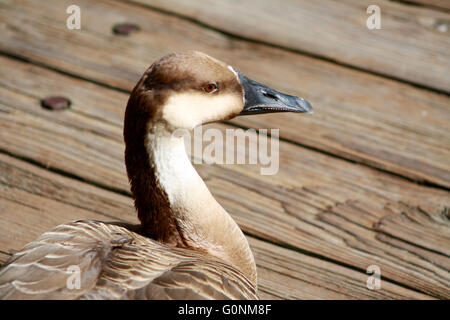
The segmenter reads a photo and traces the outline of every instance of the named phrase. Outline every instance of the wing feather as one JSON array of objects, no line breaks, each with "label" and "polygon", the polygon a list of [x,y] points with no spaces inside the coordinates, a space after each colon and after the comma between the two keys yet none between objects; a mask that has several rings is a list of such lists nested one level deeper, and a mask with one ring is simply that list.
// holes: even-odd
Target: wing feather
[{"label": "wing feather", "polygon": [[[244,275],[232,266],[222,261],[195,251],[169,247],[144,237],[121,226],[90,220],[70,223],[58,226],[27,245],[22,250],[11,257],[0,271],[0,299],[257,299],[255,288]],[[73,266],[80,269],[80,289],[70,287],[67,282],[73,275]]]}]

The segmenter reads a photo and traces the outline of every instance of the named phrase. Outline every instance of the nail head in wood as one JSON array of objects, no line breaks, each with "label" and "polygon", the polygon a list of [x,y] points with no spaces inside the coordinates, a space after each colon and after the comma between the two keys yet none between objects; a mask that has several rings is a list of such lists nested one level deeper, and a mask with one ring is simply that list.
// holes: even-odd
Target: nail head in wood
[{"label": "nail head in wood", "polygon": [[41,106],[46,109],[51,110],[62,110],[67,109],[69,108],[71,103],[70,100],[64,97],[60,96],[51,96],[41,100]]},{"label": "nail head in wood", "polygon": [[132,24],[126,23],[122,23],[124,24],[118,24],[113,27],[113,33],[117,35],[128,35],[139,30],[140,30],[139,26]]}]

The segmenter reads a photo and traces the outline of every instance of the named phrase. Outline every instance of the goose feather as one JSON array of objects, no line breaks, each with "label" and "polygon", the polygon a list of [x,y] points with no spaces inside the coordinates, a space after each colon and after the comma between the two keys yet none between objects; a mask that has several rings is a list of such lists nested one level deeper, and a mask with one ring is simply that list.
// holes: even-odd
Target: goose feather
[{"label": "goose feather", "polygon": [[[142,236],[124,227],[98,221],[87,220],[69,223],[58,226],[27,245],[22,250],[11,257],[4,268],[0,272],[0,298],[5,299],[258,299],[254,287],[242,273],[229,264],[217,258],[192,250],[170,247]],[[79,289],[69,286],[68,282],[73,274],[70,270],[71,265],[79,267],[80,283]]]}]

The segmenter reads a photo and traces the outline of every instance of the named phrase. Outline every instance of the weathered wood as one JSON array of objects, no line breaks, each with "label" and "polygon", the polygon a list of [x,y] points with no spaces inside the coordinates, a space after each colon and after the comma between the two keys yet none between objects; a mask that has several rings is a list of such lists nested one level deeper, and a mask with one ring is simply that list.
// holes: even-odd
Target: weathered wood
[{"label": "weathered wood", "polygon": [[[258,266],[258,271],[260,279],[260,290],[270,292],[270,294],[277,294],[279,298],[288,299],[295,299],[299,297],[310,299],[323,299],[324,295],[328,299],[340,299],[344,297],[348,299],[390,299],[394,297],[402,299],[412,295],[421,299],[426,297],[406,289],[398,287],[387,282],[383,284],[381,290],[368,290],[366,286],[368,275],[364,273],[360,273],[322,260],[298,253],[292,254],[292,251],[284,248],[278,248],[273,251],[273,246],[261,241],[257,242],[255,238],[249,238]],[[270,276],[272,272],[279,276],[276,278]],[[291,278],[296,279],[298,282],[290,282]],[[300,286],[298,281],[303,282]],[[268,276],[263,276],[266,272]]]},{"label": "weathered wood", "polygon": [[254,0],[237,2],[224,0],[220,1],[146,0],[130,0],[172,12],[197,20],[219,29],[236,35],[306,52],[360,68],[444,91],[450,92],[450,77],[448,73],[450,66],[450,43],[449,30],[438,28],[441,23],[448,23],[450,17],[449,13],[411,6],[386,0],[380,0],[376,2],[381,11],[381,30],[369,30],[365,24],[369,16],[366,12],[367,8],[375,3],[370,0],[347,0],[335,1],[329,0],[311,1],[307,0],[269,1]]},{"label": "weathered wood", "polygon": [[[130,197],[123,196],[52,172],[9,156],[0,154],[0,186],[2,195],[0,200],[2,225],[0,231],[0,248],[7,248],[12,253],[44,232],[59,224],[73,220],[86,219],[93,219],[105,221],[125,221],[133,223],[137,221]],[[426,299],[428,296],[386,282],[382,289],[377,291],[368,290],[365,286],[367,275],[359,272],[268,243],[248,237],[256,258],[261,286],[261,298],[313,299],[399,299],[403,298]],[[3,252],[0,256],[0,263],[5,262],[9,255]]]},{"label": "weathered wood", "polygon": [[[77,3],[83,8],[83,21],[82,30],[67,30],[65,9],[71,1],[49,1],[45,7],[36,2],[4,0],[0,6],[1,32],[0,51],[26,58],[72,74],[124,89],[130,90],[140,76],[153,60],[169,52],[190,49],[201,50],[228,62],[259,81],[309,99],[315,108],[315,115],[299,117],[286,114],[275,117],[265,116],[245,117],[232,121],[240,126],[262,128],[281,128],[280,135],[291,141],[414,179],[450,187],[450,133],[448,129],[450,97],[442,95],[312,58],[230,38],[186,21],[131,5],[107,1],[92,2],[81,0]],[[127,37],[116,37],[111,31],[113,24],[130,21],[141,26],[142,30]],[[432,69],[421,69],[418,64],[413,69],[425,74],[433,74]],[[439,69],[446,70],[444,62]]]},{"label": "weathered wood", "polygon": [[2,252],[0,252],[0,267],[9,259],[10,255],[6,253]]},{"label": "weathered wood", "polygon": [[68,179],[43,169],[37,169],[30,165],[12,159],[4,155],[0,155],[0,205],[0,215],[2,223],[0,225],[0,250],[11,254],[50,228],[62,223],[74,220],[91,219],[137,223],[138,221],[133,209],[131,198],[115,193],[109,192],[75,180]]},{"label": "weathered wood", "polygon": [[450,9],[450,1],[446,0],[407,0],[407,2],[417,3],[418,4],[435,7],[437,8]]},{"label": "weathered wood", "polygon": [[[290,247],[308,251],[340,264],[354,267],[364,272],[369,265],[376,264],[380,266],[384,277],[438,297],[448,297],[449,278],[446,258],[430,253],[417,255],[415,249],[424,251],[421,243],[400,240],[404,247],[377,239],[383,230],[374,228],[373,224],[396,212],[384,208],[391,203],[395,206],[401,201],[411,207],[438,208],[449,205],[449,192],[420,186],[375,170],[298,147],[290,143],[280,142],[280,168],[278,174],[271,176],[260,175],[258,166],[244,165],[215,166],[199,165],[198,169],[215,196],[233,216],[247,233]],[[128,94],[121,93],[5,57],[0,57],[0,64],[4,66],[0,71],[0,150],[22,157],[54,170],[66,172],[97,185],[127,193],[129,189],[123,164],[122,117]],[[71,108],[61,112],[51,112],[40,107],[38,100],[52,92],[56,92],[73,100]],[[103,201],[88,197],[86,203],[99,203],[100,207],[104,206]],[[441,216],[441,210],[428,210],[430,215]],[[20,83],[6,76],[14,71],[15,79],[24,79]],[[443,232],[448,229],[448,221],[443,220]],[[230,126],[214,125],[223,131]],[[30,214],[39,208],[23,209]],[[388,230],[389,234],[397,236],[397,230]],[[347,204],[358,203],[358,210]],[[85,214],[82,206],[79,214],[82,218]],[[333,213],[342,211],[339,215]]]},{"label": "weathered wood", "polygon": [[[399,208],[396,208],[397,212],[390,215],[385,216],[374,225],[375,230],[400,239],[404,241],[434,252],[440,254],[444,257],[450,257],[450,233],[448,212],[450,207],[442,208],[440,215],[431,214],[419,207],[410,207],[404,205]],[[447,263],[445,266],[447,270],[450,270],[450,259],[443,259],[443,262]]]}]

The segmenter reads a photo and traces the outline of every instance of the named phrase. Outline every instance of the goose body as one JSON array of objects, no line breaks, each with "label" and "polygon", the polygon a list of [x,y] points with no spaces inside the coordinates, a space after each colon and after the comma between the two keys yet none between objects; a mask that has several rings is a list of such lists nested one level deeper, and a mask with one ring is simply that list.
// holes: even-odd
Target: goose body
[{"label": "goose body", "polygon": [[[2,284],[1,291],[3,299],[178,299],[257,299],[255,286],[238,270],[223,260],[192,250],[168,246],[133,232],[127,228],[97,221],[79,221],[58,226],[27,245],[18,253],[13,256],[2,273]],[[79,267],[81,277],[78,289],[71,272],[73,266]]]},{"label": "goose body", "polygon": [[214,198],[190,162],[185,151],[183,139],[172,134],[178,129],[190,130],[201,124],[229,119],[238,115],[274,112],[310,112],[312,107],[303,99],[283,94],[251,80],[224,63],[200,52],[185,52],[166,56],[155,62],[144,74],[130,95],[124,120],[125,161],[140,225],[131,225],[93,221],[78,221],[60,225],[45,233],[12,256],[0,271],[0,299],[257,299],[257,282],[255,262],[246,238],[236,223]]}]

